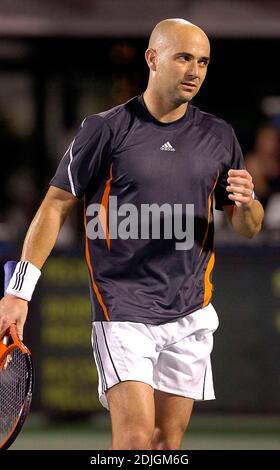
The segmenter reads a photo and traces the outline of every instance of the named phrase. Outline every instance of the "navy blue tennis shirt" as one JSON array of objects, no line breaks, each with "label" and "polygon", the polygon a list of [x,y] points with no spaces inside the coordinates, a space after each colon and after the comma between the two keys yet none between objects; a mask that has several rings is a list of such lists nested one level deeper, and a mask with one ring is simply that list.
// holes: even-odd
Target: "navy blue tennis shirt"
[{"label": "navy blue tennis shirt", "polygon": [[[212,297],[212,272],[214,264],[214,254],[213,195],[217,209],[222,210],[223,206],[234,204],[228,197],[226,189],[229,168],[240,169],[245,168],[242,152],[232,128],[228,123],[189,104],[185,115],[175,121],[168,123],[159,122],[149,112],[141,95],[121,105],[104,112],[85,118],[77,135],[62,159],[50,184],[85,200],[85,225],[88,231],[93,215],[90,208],[94,204],[101,204],[105,211],[99,216],[104,236],[94,239],[87,232],[86,243],[86,255],[90,277],[90,292],[95,321],[130,321],[156,325],[173,321],[207,305]],[[177,250],[175,234],[166,239],[162,225],[159,238],[124,237],[110,237],[109,213],[112,195],[117,197],[117,209],[123,207],[119,221],[125,220],[124,211],[132,204],[139,213],[143,204],[194,206],[194,240],[191,250]]]}]

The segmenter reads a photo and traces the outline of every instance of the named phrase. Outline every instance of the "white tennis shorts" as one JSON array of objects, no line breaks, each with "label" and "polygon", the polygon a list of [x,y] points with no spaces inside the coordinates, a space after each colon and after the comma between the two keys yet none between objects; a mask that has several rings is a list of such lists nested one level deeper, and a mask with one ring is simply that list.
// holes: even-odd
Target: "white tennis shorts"
[{"label": "white tennis shorts", "polygon": [[92,339],[92,345],[99,378],[98,390],[100,403],[108,409],[106,391],[117,383],[125,381],[139,381],[149,384],[155,389],[177,395],[191,398],[195,400],[208,400],[215,399],[210,356],[213,346],[213,333],[219,325],[218,317],[213,305],[209,305],[173,322],[160,325],[154,325],[132,322],[93,322]]}]

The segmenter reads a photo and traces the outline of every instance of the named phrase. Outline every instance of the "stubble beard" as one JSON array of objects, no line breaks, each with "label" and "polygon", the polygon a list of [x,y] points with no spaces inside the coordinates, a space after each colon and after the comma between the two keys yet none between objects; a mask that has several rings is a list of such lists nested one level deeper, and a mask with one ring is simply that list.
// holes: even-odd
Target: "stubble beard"
[{"label": "stubble beard", "polygon": [[180,105],[188,103],[192,100],[193,96],[188,97],[188,96],[182,94],[184,93],[179,93],[179,92],[176,94],[174,94],[173,101],[176,106],[180,106]]}]

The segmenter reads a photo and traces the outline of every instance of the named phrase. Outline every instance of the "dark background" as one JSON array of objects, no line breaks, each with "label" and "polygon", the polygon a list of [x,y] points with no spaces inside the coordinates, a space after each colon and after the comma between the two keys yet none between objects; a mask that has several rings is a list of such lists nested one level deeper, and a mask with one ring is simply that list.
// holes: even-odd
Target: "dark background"
[{"label": "dark background", "polygon": [[[148,75],[144,54],[148,38],[124,38],[120,39],[96,38],[51,38],[24,38],[15,40],[3,37],[2,41],[13,50],[13,46],[21,44],[27,52],[27,57],[0,57],[0,69],[3,77],[26,75],[30,81],[31,97],[34,102],[35,123],[33,132],[26,142],[9,141],[9,133],[6,128],[6,149],[13,154],[13,165],[31,165],[35,172],[37,186],[41,190],[46,186],[56,166],[51,164],[48,153],[46,133],[46,117],[50,82],[58,81],[61,85],[61,103],[62,123],[66,131],[70,129],[74,134],[84,117],[79,106],[81,90],[86,81],[91,83],[93,95],[104,94],[103,99],[93,112],[98,112],[119,103],[122,97],[126,99],[144,91]],[[268,96],[276,96],[279,92],[279,74],[276,60],[279,55],[280,39],[247,39],[211,38],[211,60],[207,78],[194,103],[202,109],[225,119],[233,125],[245,154],[252,148],[257,127],[268,119],[262,108],[262,100]],[[3,158],[2,169],[5,176],[13,171],[9,159]],[[125,48],[131,49],[132,58],[126,57]],[[0,118],[4,114],[5,110],[0,110]],[[104,90],[109,92],[105,97]]]}]

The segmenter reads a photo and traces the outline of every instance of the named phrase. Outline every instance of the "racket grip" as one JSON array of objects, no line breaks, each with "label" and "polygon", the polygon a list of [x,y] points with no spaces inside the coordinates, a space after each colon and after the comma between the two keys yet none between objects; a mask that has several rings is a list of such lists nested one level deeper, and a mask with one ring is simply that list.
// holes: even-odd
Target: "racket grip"
[{"label": "racket grip", "polygon": [[9,282],[12,277],[14,271],[16,267],[17,263],[16,261],[7,261],[4,265],[4,292],[5,292],[8,286]]}]

